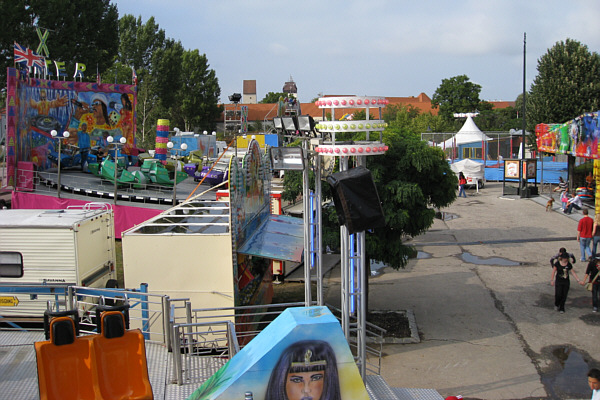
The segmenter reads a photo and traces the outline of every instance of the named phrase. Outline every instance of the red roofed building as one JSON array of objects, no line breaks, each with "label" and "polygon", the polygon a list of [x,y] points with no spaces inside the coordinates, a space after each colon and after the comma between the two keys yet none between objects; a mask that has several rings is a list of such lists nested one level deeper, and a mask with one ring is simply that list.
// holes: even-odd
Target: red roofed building
[{"label": "red roofed building", "polygon": [[[238,120],[240,111],[243,106],[248,107],[248,124],[258,121],[266,125],[272,123],[273,118],[277,116],[277,103],[267,104],[243,104],[241,103],[236,105],[232,104],[225,104],[225,109],[224,113],[228,113],[228,126],[232,126],[230,120],[237,115]],[[431,99],[424,92],[417,96],[403,97],[386,97],[389,102],[388,107],[392,105],[407,107],[411,107],[417,109],[422,113],[430,113],[436,116],[438,112],[437,108],[432,108]],[[313,103],[301,103],[300,109],[302,115],[310,115],[316,120],[322,120],[323,116],[323,109],[321,109]],[[350,108],[345,109],[340,109],[336,110],[336,119],[346,114],[352,114],[357,111],[364,111],[364,109]],[[217,129],[224,130],[224,114],[221,114]],[[371,116],[378,117],[375,113],[377,108],[371,110]],[[327,98],[332,96],[323,96]]]}]

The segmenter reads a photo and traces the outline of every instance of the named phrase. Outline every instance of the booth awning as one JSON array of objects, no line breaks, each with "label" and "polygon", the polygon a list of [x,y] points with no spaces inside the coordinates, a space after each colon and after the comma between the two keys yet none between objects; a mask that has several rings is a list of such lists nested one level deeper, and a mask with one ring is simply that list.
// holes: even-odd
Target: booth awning
[{"label": "booth awning", "polygon": [[247,239],[238,249],[238,253],[278,260],[301,262],[304,243],[303,234],[303,219],[299,218],[282,215],[270,215]]}]

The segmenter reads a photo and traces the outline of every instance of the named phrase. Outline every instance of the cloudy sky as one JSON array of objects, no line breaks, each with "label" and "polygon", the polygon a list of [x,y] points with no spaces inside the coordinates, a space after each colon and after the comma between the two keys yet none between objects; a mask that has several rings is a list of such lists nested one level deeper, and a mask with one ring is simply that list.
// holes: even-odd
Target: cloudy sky
[{"label": "cloudy sky", "polygon": [[482,87],[480,98],[487,100],[513,100],[522,92],[523,62],[523,35],[527,34],[526,79],[528,89],[537,73],[537,60],[557,42],[572,38],[584,44],[593,52],[600,52],[600,0],[430,0],[416,1],[394,0],[302,0],[296,1],[250,0],[111,0],[117,5],[120,16],[131,14],[145,22],[152,16],[169,37],[180,41],[185,49],[197,49],[206,55],[211,68],[215,70],[221,89],[221,101],[227,102],[230,94],[242,91],[243,80],[257,80],[257,96],[260,101],[268,92],[280,92],[290,75],[297,84],[300,101],[308,102],[320,95],[418,96],[422,91],[431,97],[444,79],[463,74]]}]

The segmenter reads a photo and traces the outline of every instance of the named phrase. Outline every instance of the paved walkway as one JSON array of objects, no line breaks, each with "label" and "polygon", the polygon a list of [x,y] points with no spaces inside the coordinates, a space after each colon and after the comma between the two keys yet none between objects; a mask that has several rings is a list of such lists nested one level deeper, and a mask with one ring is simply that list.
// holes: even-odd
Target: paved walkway
[{"label": "paved walkway", "polygon": [[[528,199],[502,195],[502,184],[489,182],[483,190],[468,193],[469,197],[457,199],[445,212],[445,220],[436,219],[428,233],[407,242],[420,250],[420,257],[410,261],[406,269],[397,271],[386,267],[384,274],[370,279],[369,310],[413,310],[422,342],[411,344],[385,344],[382,375],[391,387],[434,388],[444,396],[461,395],[468,399],[577,399],[590,398],[586,374],[590,365],[600,366],[598,332],[600,313],[592,313],[591,296],[582,286],[572,282],[564,315],[553,310],[554,289],[550,284],[551,270],[548,259],[564,246],[579,257],[576,229],[581,210],[567,216],[560,211],[560,203],[554,202],[554,212],[545,212],[547,197],[541,196]],[[339,305],[339,274],[334,270],[327,281],[326,302]],[[582,279],[586,264],[577,261],[575,271]]]}]

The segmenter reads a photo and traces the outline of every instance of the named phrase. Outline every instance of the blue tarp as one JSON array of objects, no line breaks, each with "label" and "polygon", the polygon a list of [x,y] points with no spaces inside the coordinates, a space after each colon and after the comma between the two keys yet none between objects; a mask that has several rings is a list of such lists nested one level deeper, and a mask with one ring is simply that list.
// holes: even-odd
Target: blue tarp
[{"label": "blue tarp", "polygon": [[[559,181],[559,177],[563,177],[563,179],[567,180],[567,163],[563,162],[545,161],[543,162],[537,161],[537,177],[536,182],[541,184],[542,178],[545,183],[552,183],[557,184]],[[503,181],[504,173],[504,163],[499,164],[495,161],[486,161],[485,175],[486,181]],[[533,183],[534,179],[528,179],[529,182]]]},{"label": "blue tarp", "polygon": [[[546,161],[542,162],[538,160],[537,165],[537,177],[536,182],[541,184],[542,178],[545,183],[552,183],[557,184],[559,181],[559,177],[563,177],[564,180],[568,180],[567,166],[567,162]],[[486,161],[485,166],[485,177],[486,181],[504,181],[504,164],[502,161],[499,166],[497,161]],[[530,179],[527,181],[533,183],[534,179]],[[481,162],[478,159],[473,161]]]}]

